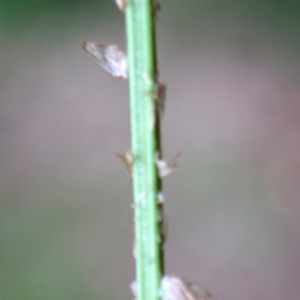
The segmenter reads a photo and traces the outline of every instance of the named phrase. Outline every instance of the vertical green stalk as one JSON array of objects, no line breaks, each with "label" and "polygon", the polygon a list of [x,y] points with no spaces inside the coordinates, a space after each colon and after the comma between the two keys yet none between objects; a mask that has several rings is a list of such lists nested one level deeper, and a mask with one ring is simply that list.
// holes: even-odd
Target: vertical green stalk
[{"label": "vertical green stalk", "polygon": [[155,300],[159,299],[160,280],[163,270],[162,240],[161,238],[162,206],[157,203],[157,195],[161,188],[161,182],[158,176],[155,161],[156,155],[161,153],[160,146],[159,113],[156,108],[157,97],[156,93],[157,81],[156,58],[153,4],[151,0],[127,0],[125,9],[127,38],[127,49],[129,73],[130,107],[132,151],[134,161],[132,169],[133,181],[135,227],[135,248],[136,266],[137,300]]}]

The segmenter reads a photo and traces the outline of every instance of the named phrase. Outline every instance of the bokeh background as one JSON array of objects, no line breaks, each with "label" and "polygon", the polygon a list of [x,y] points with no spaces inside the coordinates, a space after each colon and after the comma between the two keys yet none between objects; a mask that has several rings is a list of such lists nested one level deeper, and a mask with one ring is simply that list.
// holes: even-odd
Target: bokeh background
[{"label": "bokeh background", "polygon": [[[170,221],[166,250],[166,272],[202,284],[219,300],[265,300],[300,299],[300,114],[299,55],[300,5],[298,1],[231,1],[227,0],[179,1],[161,0],[162,9],[158,17],[157,31],[159,64],[162,79],[169,87],[162,132],[164,153],[167,158],[179,152],[183,155],[177,172],[165,180],[166,211]],[[132,299],[128,285],[134,278],[134,260],[132,256],[133,235],[131,181],[115,154],[130,148],[127,83],[111,77],[83,52],[78,41],[85,39],[126,47],[123,15],[119,12],[112,0],[85,1],[63,0],[2,0],[0,6],[0,165],[0,300]]]}]

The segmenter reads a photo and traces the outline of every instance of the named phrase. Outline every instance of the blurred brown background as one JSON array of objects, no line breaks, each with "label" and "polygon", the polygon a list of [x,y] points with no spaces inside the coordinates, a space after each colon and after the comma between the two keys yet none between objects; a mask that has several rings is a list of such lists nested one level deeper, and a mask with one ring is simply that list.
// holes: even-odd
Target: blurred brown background
[{"label": "blurred brown background", "polygon": [[[166,211],[170,220],[169,234],[166,246],[166,272],[202,284],[219,300],[300,299],[300,115],[299,54],[300,6],[298,1],[213,1],[173,1],[161,0],[162,7],[157,25],[158,53],[161,77],[169,86],[163,127],[163,148],[167,158],[179,152],[183,154],[177,172],[165,180]],[[131,252],[133,236],[131,182],[115,154],[130,147],[127,82],[112,78],[83,52],[78,41],[82,39],[118,45],[126,49],[123,16],[111,0],[104,1],[2,0],[0,11],[0,63],[0,186],[0,300],[131,299],[128,285],[134,278],[134,262]]]}]

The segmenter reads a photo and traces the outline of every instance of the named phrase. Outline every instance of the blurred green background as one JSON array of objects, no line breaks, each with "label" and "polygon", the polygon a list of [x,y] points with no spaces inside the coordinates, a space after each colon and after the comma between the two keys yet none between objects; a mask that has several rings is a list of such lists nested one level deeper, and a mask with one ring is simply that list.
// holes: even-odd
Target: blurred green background
[{"label": "blurred green background", "polygon": [[[161,0],[162,9],[158,16],[157,32],[159,65],[162,79],[168,86],[168,95],[163,123],[163,145],[166,159],[180,151],[183,155],[177,172],[165,181],[166,212],[170,221],[166,250],[166,272],[207,286],[217,300],[299,299],[300,291],[300,115],[299,55],[300,5],[298,1],[213,1],[173,1]],[[81,50],[79,41],[83,39],[126,47],[123,15],[118,10],[112,0],[90,1],[2,0],[0,4],[0,164],[0,300],[70,299],[132,299],[128,285],[134,278],[134,260],[131,253],[133,236],[131,182],[115,155],[130,147],[127,82],[111,78]]]}]

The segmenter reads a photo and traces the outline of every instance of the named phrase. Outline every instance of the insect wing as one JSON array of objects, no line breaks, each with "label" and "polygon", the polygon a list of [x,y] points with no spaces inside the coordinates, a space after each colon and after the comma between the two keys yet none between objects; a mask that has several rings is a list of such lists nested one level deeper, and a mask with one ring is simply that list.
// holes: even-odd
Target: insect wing
[{"label": "insect wing", "polygon": [[127,58],[125,54],[116,46],[112,45],[109,45],[105,50],[104,56],[106,60],[106,68],[104,67],[105,69],[113,75],[117,77],[127,78],[128,77],[127,72]]},{"label": "insect wing", "polygon": [[202,288],[197,285],[193,284],[188,284],[179,278],[171,276],[164,276],[161,281],[161,296],[162,300],[212,300],[211,294]]},{"label": "insect wing", "polygon": [[127,60],[126,56],[117,46],[101,44],[92,42],[82,41],[82,46],[85,51],[99,64],[107,71],[116,77],[123,78],[128,78],[127,71]]},{"label": "insect wing", "polygon": [[115,0],[115,2],[118,8],[122,11],[124,11],[124,10],[126,6],[126,0]]},{"label": "insect wing", "polygon": [[133,162],[134,161],[133,156],[131,150],[127,150],[127,151],[121,154],[117,154],[117,156],[123,163],[126,169],[127,173],[131,176],[132,172],[132,168]]},{"label": "insect wing", "polygon": [[155,162],[158,169],[159,177],[162,178],[163,178],[169,175],[175,171],[179,160],[181,156],[181,154],[179,153],[173,157],[169,162],[164,160],[158,159],[157,158]]},{"label": "insect wing", "polygon": [[206,300],[213,299],[211,294],[203,288],[197,285],[192,283],[193,284],[187,284],[187,286],[188,288],[197,300]]},{"label": "insect wing", "polygon": [[189,299],[186,295],[184,291],[184,285],[182,281],[178,278],[170,276],[164,276],[161,281],[161,299],[164,300],[192,300],[194,299]]}]

